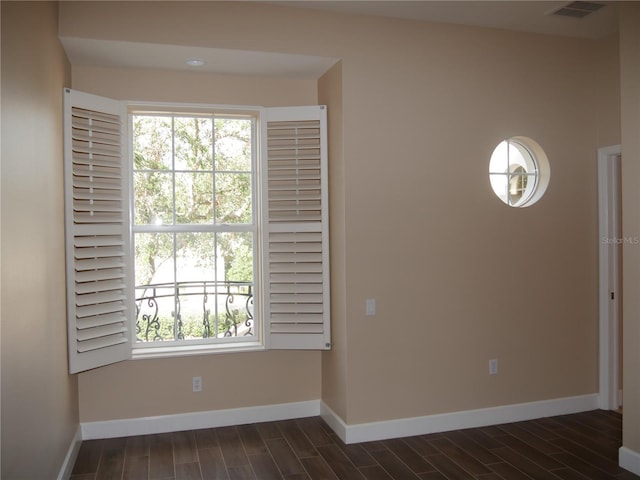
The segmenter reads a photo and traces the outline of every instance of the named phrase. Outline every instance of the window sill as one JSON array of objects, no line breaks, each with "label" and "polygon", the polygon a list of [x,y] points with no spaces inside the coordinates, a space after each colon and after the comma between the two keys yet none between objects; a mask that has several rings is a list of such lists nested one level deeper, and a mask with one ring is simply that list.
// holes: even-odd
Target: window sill
[{"label": "window sill", "polygon": [[132,359],[144,359],[161,358],[178,357],[198,355],[205,355],[227,353],[252,352],[266,350],[265,345],[257,341],[251,342],[236,342],[229,344],[220,344],[176,345],[157,347],[138,347],[134,346],[132,350]]}]

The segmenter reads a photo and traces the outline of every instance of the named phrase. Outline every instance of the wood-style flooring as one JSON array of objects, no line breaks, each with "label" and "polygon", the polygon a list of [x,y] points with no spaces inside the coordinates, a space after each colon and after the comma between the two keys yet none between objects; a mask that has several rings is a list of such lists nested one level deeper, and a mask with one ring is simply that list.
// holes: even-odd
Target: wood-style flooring
[{"label": "wood-style flooring", "polygon": [[617,466],[618,450],[621,444],[622,417],[619,413],[598,410],[588,412],[502,425],[356,444],[345,445],[319,417],[122,438],[83,441],[71,480],[132,479],[136,480],[247,479],[268,480],[272,479],[417,480],[467,479],[486,480],[558,480],[628,480],[640,478]]}]

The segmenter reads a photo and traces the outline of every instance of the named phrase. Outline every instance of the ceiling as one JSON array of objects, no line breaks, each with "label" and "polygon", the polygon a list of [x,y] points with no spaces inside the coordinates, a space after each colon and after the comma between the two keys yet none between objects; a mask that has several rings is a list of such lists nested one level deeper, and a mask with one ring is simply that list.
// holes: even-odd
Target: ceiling
[{"label": "ceiling", "polygon": [[599,3],[605,4],[605,7],[583,18],[550,15],[556,10],[572,2],[570,1],[548,1],[508,0],[496,1],[450,0],[446,1],[402,0],[337,0],[331,1],[301,0],[270,2],[293,7],[308,8],[352,14],[360,14],[389,17],[402,19],[485,27],[584,38],[603,38],[617,31],[618,16],[617,1],[595,0]]},{"label": "ceiling", "polygon": [[[201,47],[158,44],[123,41],[90,39],[74,37],[60,37],[70,63],[74,66],[117,68],[139,68],[162,69],[242,75],[278,76],[294,78],[319,78],[339,60],[335,58],[267,52],[248,51]],[[186,64],[187,59],[198,59],[203,61],[204,65],[194,66]]]},{"label": "ceiling", "polygon": [[[562,17],[549,14],[570,2],[564,1],[471,1],[461,0],[439,1],[338,0],[330,1],[302,0],[263,2],[293,7],[315,9],[349,14],[370,15],[424,21],[486,27],[537,33],[596,39],[615,33],[617,29],[617,2],[607,2],[604,8],[583,18]],[[61,40],[71,64],[75,66],[141,68],[148,68],[245,75],[283,76],[303,78],[318,78],[336,62],[335,58],[262,52],[256,52],[221,49],[67,37],[62,36]],[[188,58],[198,58],[205,62],[203,66],[191,66],[184,63]]]}]

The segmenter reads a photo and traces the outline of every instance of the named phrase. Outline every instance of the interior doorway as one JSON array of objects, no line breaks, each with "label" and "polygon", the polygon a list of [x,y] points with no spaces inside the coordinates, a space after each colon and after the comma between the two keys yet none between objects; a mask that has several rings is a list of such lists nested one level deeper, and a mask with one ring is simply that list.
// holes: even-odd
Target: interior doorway
[{"label": "interior doorway", "polygon": [[600,148],[598,152],[599,237],[599,302],[600,336],[599,401],[601,409],[618,410],[622,407],[622,308],[622,284],[621,265],[623,245],[626,239],[622,236],[621,213],[621,145]]}]

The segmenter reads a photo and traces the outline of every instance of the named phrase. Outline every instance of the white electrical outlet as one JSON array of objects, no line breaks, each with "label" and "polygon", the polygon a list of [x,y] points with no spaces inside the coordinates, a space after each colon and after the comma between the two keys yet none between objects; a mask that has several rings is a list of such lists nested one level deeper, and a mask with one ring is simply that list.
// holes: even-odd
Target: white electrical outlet
[{"label": "white electrical outlet", "polygon": [[366,315],[369,316],[374,316],[376,313],[376,300],[372,298],[368,298],[370,299],[366,299],[365,306]]},{"label": "white electrical outlet", "polygon": [[492,359],[490,360],[489,361],[489,374],[492,375],[496,375],[498,372],[498,359]]},{"label": "white electrical outlet", "polygon": [[192,388],[193,392],[201,392],[202,390],[202,377],[200,376],[194,376],[192,379]]}]

